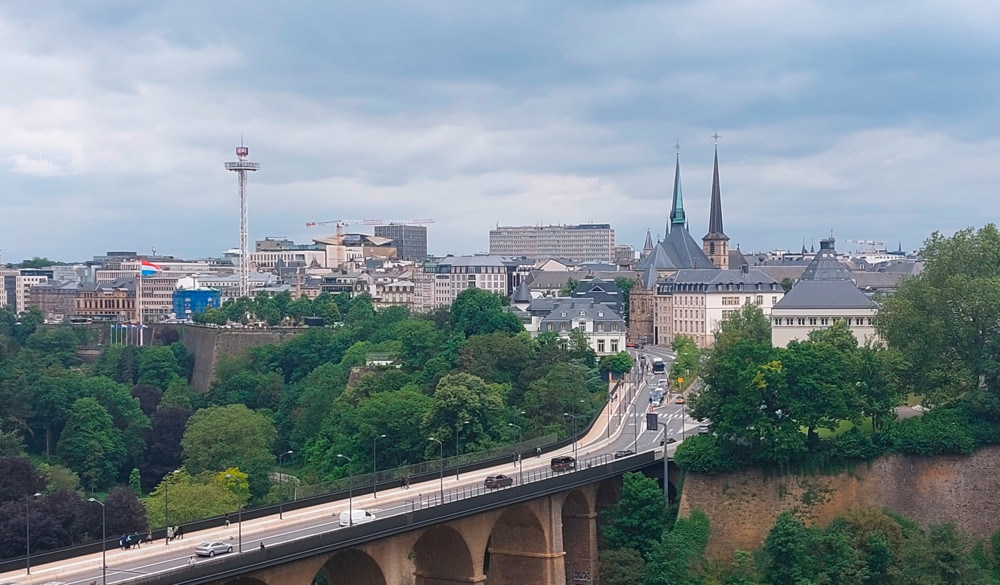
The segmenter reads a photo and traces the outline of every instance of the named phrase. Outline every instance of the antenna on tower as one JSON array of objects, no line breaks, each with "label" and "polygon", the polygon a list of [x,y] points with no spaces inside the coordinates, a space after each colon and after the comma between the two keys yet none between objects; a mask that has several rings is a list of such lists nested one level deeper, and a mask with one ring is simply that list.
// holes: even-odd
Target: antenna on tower
[{"label": "antenna on tower", "polygon": [[225,168],[238,174],[240,213],[240,237],[239,296],[244,297],[249,297],[249,261],[247,191],[247,172],[259,170],[259,163],[248,162],[249,149],[243,143],[243,136],[241,132],[241,145],[236,150],[238,161],[225,163]]}]

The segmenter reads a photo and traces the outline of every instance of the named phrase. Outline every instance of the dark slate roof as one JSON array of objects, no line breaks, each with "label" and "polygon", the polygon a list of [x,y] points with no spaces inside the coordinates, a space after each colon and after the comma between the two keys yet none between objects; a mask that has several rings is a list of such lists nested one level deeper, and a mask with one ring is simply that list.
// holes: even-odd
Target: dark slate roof
[{"label": "dark slate roof", "polygon": [[626,271],[622,272],[617,271],[609,272],[597,271],[592,273],[575,271],[551,271],[535,270],[531,272],[528,287],[531,290],[545,290],[558,289],[563,287],[570,278],[580,281],[589,276],[600,278],[612,281],[619,276],[632,277],[634,273]]},{"label": "dark slate roof", "polygon": [[739,249],[729,249],[728,253],[729,267],[732,268],[737,268],[743,265],[747,265],[748,261]]},{"label": "dark slate roof", "polygon": [[657,244],[650,255],[636,263],[636,270],[644,270],[650,266],[657,270],[704,269],[711,269],[715,267],[711,260],[707,257],[702,249],[690,235],[686,227],[677,224],[662,242]]},{"label": "dark slate roof", "polygon": [[706,284],[720,285],[729,284],[776,284],[777,281],[765,273],[757,269],[750,269],[745,272],[740,268],[727,270],[719,269],[697,270],[680,270],[666,280],[677,283]]},{"label": "dark slate roof", "polygon": [[829,281],[843,280],[850,281],[852,277],[848,268],[837,259],[834,247],[835,239],[831,238],[821,240],[820,249],[804,271],[800,280]]},{"label": "dark slate roof", "polygon": [[646,290],[651,290],[655,289],[658,278],[658,273],[651,263],[641,275],[641,281],[642,287]]},{"label": "dark slate roof", "polygon": [[900,272],[854,272],[852,275],[858,288],[862,290],[869,290],[892,291],[898,287],[899,282],[908,275]]},{"label": "dark slate roof", "polygon": [[789,277],[793,282],[800,278],[806,266],[800,264],[798,265],[790,264],[792,265],[765,265],[753,267],[767,274],[779,282]]},{"label": "dark slate roof", "polygon": [[523,279],[514,293],[512,299],[513,303],[531,303],[532,298],[527,285]]},{"label": "dark slate roof", "polygon": [[868,309],[874,307],[874,302],[857,288],[851,280],[801,280],[774,305],[774,309]]},{"label": "dark slate roof", "polygon": [[541,324],[566,322],[571,323],[583,319],[606,323],[615,322],[624,324],[624,320],[612,309],[591,299],[575,299],[559,298],[547,316],[540,321]]}]

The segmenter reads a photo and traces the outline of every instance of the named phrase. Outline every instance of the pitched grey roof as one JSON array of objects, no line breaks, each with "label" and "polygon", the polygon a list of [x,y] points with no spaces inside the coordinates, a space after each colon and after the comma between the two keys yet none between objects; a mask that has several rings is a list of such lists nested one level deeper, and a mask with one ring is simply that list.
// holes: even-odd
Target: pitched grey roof
[{"label": "pitched grey roof", "polygon": [[776,284],[777,281],[765,273],[757,269],[750,269],[745,272],[741,269],[710,269],[708,270],[682,270],[667,279],[670,281],[681,284],[711,284],[715,285],[736,284]]},{"label": "pitched grey roof", "polygon": [[513,303],[531,303],[532,298],[527,285],[523,279],[514,293],[512,299]]},{"label": "pitched grey roof", "polygon": [[596,278],[600,278],[611,281],[618,277],[622,276],[631,277],[632,273],[627,271],[623,272],[616,271],[612,272],[596,271],[592,273],[575,271],[551,271],[535,270],[530,273],[528,284],[529,290],[547,290],[558,289],[564,286],[570,278],[580,281],[589,276]]},{"label": "pitched grey roof", "polygon": [[559,298],[554,305],[548,315],[541,319],[540,324],[555,323],[572,323],[581,319],[593,321],[599,323],[606,323],[615,322],[624,324],[624,320],[610,308],[591,299],[575,299]]},{"label": "pitched grey roof", "polygon": [[820,248],[801,276],[801,280],[833,281],[834,280],[851,280],[852,276],[849,270],[837,259],[834,247],[835,241],[833,237],[821,240]]},{"label": "pitched grey roof", "polygon": [[852,275],[858,288],[862,290],[893,291],[898,287],[899,282],[908,275],[900,272],[854,272]]},{"label": "pitched grey roof", "polygon": [[801,280],[774,305],[774,309],[869,309],[874,306],[874,302],[857,288],[851,280]]},{"label": "pitched grey roof", "polygon": [[732,268],[737,268],[743,265],[748,264],[747,260],[740,250],[738,249],[729,249],[728,253],[729,267]]},{"label": "pitched grey roof", "polygon": [[800,278],[806,266],[801,264],[797,265],[765,265],[753,267],[763,272],[780,282],[786,278],[790,278],[794,282]]},{"label": "pitched grey roof", "polygon": [[704,269],[716,268],[712,262],[690,235],[686,227],[679,225],[675,225],[666,238],[655,246],[651,254],[636,264],[636,270],[643,270],[651,265],[657,270]]},{"label": "pitched grey roof", "polygon": [[651,290],[655,289],[658,278],[658,274],[654,266],[650,263],[641,277],[641,284],[645,290]]}]

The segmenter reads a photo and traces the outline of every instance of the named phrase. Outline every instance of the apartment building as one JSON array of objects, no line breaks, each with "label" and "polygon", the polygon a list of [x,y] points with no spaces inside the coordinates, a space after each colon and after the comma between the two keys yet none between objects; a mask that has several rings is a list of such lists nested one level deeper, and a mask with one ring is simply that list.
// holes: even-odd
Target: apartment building
[{"label": "apartment building", "polygon": [[609,224],[582,224],[577,225],[521,226],[500,226],[490,231],[490,254],[504,256],[523,256],[533,259],[564,258],[580,262],[597,260],[602,261],[615,261],[615,240],[614,231]]},{"label": "apartment building", "polygon": [[402,260],[421,261],[427,258],[427,227],[420,225],[392,224],[388,225],[374,226],[374,236],[392,240],[392,244],[397,251],[397,257]]},{"label": "apartment building", "polygon": [[515,267],[504,258],[491,256],[449,256],[434,262],[425,263],[422,271],[416,273],[413,297],[414,311],[430,311],[436,308],[450,306],[459,293],[469,288],[478,288],[506,296],[511,293],[510,274]]},{"label": "apartment building", "polygon": [[23,269],[15,271],[5,271],[3,278],[3,287],[5,294],[5,304],[13,309],[18,313],[24,312],[30,304],[30,290],[33,286],[45,283],[52,278],[52,271],[47,269]]}]

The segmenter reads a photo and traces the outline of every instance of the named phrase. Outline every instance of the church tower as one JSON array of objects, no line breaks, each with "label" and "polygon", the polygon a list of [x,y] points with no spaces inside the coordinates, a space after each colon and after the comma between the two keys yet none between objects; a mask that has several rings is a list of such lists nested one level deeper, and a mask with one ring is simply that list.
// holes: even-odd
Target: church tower
[{"label": "church tower", "polygon": [[644,246],[641,253],[640,259],[647,257],[653,250],[653,245],[652,240],[651,233],[649,229],[647,229],[647,232]]},{"label": "church tower", "polygon": [[713,180],[711,196],[709,225],[708,232],[703,238],[703,251],[718,269],[729,269],[729,252],[728,245],[729,237],[724,233],[719,176],[718,151],[717,144],[718,135],[716,135],[716,144]]},{"label": "church tower", "polygon": [[686,217],[683,205],[683,198],[681,184],[679,162],[679,153],[680,147],[678,143],[677,150],[675,168],[675,176],[671,209],[664,237],[677,227],[684,227],[686,224]]}]

